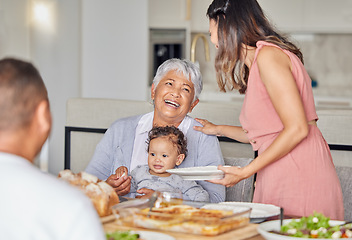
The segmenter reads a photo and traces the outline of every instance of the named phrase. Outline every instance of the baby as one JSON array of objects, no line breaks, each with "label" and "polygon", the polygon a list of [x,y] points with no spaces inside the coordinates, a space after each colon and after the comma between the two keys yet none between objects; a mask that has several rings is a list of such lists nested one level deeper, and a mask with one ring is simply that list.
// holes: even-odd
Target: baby
[{"label": "baby", "polygon": [[[187,153],[187,144],[183,133],[178,128],[171,126],[167,126],[165,127],[154,127],[149,133],[147,142],[148,144],[148,165],[141,165],[136,167],[131,173],[132,178],[131,183],[130,196],[135,197],[138,193],[138,189],[144,188],[156,191],[164,191],[177,193],[182,192],[183,200],[200,201],[209,202],[209,193],[194,181],[183,180],[180,176],[166,172],[166,170],[171,169],[181,164],[185,158]],[[126,172],[128,170],[123,166],[118,170]]]}]

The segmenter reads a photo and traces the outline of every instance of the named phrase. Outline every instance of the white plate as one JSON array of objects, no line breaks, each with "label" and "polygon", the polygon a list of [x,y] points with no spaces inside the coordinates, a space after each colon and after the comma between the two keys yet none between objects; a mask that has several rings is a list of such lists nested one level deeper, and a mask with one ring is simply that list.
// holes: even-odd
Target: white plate
[{"label": "white plate", "polygon": [[204,166],[202,167],[196,167],[182,168],[172,169],[166,170],[167,172],[181,176],[183,179],[188,180],[205,180],[218,179],[222,179],[224,176],[224,172],[220,170],[217,169],[217,166]]},{"label": "white plate", "polygon": [[274,205],[270,204],[253,203],[249,202],[222,202],[218,204],[236,207],[236,206],[241,207],[248,207],[252,208],[251,214],[250,217],[252,223],[259,223],[265,220],[269,217],[276,216],[280,214],[280,208]]},{"label": "white plate", "polygon": [[232,211],[234,214],[244,212],[250,210],[250,207],[244,206],[237,206],[223,205],[217,204],[213,203],[215,204],[207,204],[201,207],[201,208],[208,209],[222,210],[227,211]]},{"label": "white plate", "polygon": [[144,240],[175,240],[175,238],[169,235],[163,233],[148,231],[135,231],[136,233],[140,234],[140,238]]},{"label": "white plate", "polygon": [[[270,240],[311,240],[311,238],[303,238],[291,237],[273,233],[268,232],[273,230],[278,231],[280,230],[280,220],[273,220],[275,221],[271,221],[265,222],[260,224],[257,229],[258,231],[265,239]],[[344,222],[342,221],[336,221],[330,220],[329,223],[331,225],[336,225],[341,224]],[[289,222],[293,220],[294,219],[287,219],[283,221],[283,224],[287,224]],[[352,238],[342,238],[345,240],[352,240]]]}]

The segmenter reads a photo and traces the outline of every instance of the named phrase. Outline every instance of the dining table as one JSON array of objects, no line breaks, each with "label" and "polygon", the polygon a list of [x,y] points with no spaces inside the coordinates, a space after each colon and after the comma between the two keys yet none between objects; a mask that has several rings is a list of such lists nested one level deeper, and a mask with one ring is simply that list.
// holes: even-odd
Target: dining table
[{"label": "dining table", "polygon": [[[110,215],[109,217],[100,218],[105,232],[124,231],[147,231],[161,233],[166,234],[172,237],[176,240],[189,240],[193,239],[202,240],[223,240],[227,239],[246,240],[265,240],[264,236],[261,236],[257,229],[260,223],[254,223],[250,222],[246,225],[242,226],[238,228],[218,235],[212,236],[197,235],[193,234],[177,232],[159,230],[155,229],[149,229],[131,226],[127,226],[114,216],[114,215]],[[262,221],[267,221],[276,220],[280,219],[280,215],[274,215]],[[287,215],[282,213],[282,217],[285,219],[297,218],[297,216],[293,216]],[[121,198],[120,196],[120,200],[125,201],[134,200],[129,198]]]},{"label": "dining table", "polygon": [[202,240],[223,240],[227,239],[246,240],[265,240],[257,231],[258,224],[250,223],[247,225],[238,228],[231,231],[227,232],[214,236],[207,236],[199,235],[184,233],[167,231],[163,231],[152,229],[139,228],[135,227],[127,226],[122,225],[118,220],[114,220],[103,223],[103,227],[105,232],[111,232],[119,230],[120,231],[148,231],[162,233],[172,236],[176,240],[189,240],[193,239]]},{"label": "dining table", "polygon": [[[224,240],[228,239],[245,240],[265,240],[265,238],[261,236],[257,230],[259,223],[251,223],[228,232],[213,236],[207,236],[176,232],[142,228],[124,225],[120,220],[111,215],[107,217],[101,218],[102,223],[105,232],[124,231],[148,231],[152,232],[163,233],[173,237],[176,240],[189,240],[193,239],[202,240]],[[274,220],[278,220],[279,218],[278,216],[274,216],[267,219],[266,221]],[[286,218],[292,218],[292,216],[283,216]]]}]

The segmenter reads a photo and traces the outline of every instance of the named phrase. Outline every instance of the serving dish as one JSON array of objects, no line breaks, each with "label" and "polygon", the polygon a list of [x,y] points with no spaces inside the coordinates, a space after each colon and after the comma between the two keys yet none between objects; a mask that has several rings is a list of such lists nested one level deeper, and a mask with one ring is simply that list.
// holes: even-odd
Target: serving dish
[{"label": "serving dish", "polygon": [[225,206],[242,207],[250,207],[252,210],[250,215],[250,219],[252,223],[259,223],[265,221],[267,218],[279,215],[280,213],[280,207],[270,204],[255,203],[249,202],[222,202],[218,204],[221,205]]},{"label": "serving dish", "polygon": [[[274,221],[270,221],[259,224],[259,225],[257,229],[260,234],[266,239],[269,240],[311,240],[311,238],[302,238],[286,236],[280,234],[269,232],[272,231],[280,231],[280,220],[272,220]],[[331,226],[338,225],[344,223],[343,221],[338,221],[330,220],[329,223]],[[285,219],[282,224],[286,224],[291,221],[297,219]],[[342,238],[340,239],[348,240],[352,240],[352,238]],[[319,238],[319,240],[323,239],[324,240],[323,238]]]},{"label": "serving dish", "polygon": [[145,207],[145,202],[139,206],[127,207],[122,204],[115,205],[113,209],[119,221],[125,226],[138,227],[168,231],[180,232],[194,234],[209,236],[214,236],[222,233],[227,232],[246,225],[249,223],[249,217],[251,209],[247,207],[243,207],[242,211],[202,209],[185,204],[188,202],[184,202],[181,204],[174,204],[169,205],[165,204],[159,204],[158,207],[153,207],[151,212],[148,207]]},{"label": "serving dish", "polygon": [[224,176],[224,172],[220,170],[217,169],[217,166],[202,166],[204,167],[199,167],[179,168],[166,170],[167,172],[181,176],[183,179],[188,180],[203,180],[222,179]]}]

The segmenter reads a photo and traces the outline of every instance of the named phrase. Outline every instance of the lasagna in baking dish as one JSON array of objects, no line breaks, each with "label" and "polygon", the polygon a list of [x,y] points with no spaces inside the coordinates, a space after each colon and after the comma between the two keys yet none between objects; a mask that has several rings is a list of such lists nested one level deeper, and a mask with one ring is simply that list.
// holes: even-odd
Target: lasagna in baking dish
[{"label": "lasagna in baking dish", "polygon": [[[250,208],[246,208],[241,212],[235,212],[226,210],[206,209],[197,208],[186,205],[174,205],[170,206],[154,207],[151,211],[147,208],[136,210],[133,215],[129,214],[125,216],[132,222],[134,226],[139,227],[169,231],[197,234],[211,236],[217,235],[237,228],[245,225],[249,223]],[[120,209],[120,216],[124,217],[123,209]]]}]

